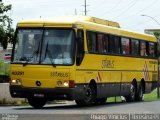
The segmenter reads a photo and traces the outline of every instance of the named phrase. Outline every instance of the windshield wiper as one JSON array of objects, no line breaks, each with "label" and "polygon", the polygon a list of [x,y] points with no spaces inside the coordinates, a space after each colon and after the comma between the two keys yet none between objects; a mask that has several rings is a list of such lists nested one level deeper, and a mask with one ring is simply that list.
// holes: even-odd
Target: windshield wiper
[{"label": "windshield wiper", "polygon": [[53,62],[52,56],[49,49],[48,48],[48,41],[47,43],[45,53],[45,55],[44,60],[46,57],[48,53],[48,55],[50,60],[53,67],[57,67],[56,66]]},{"label": "windshield wiper", "polygon": [[13,63],[22,63],[24,67],[25,66],[28,64],[29,60],[25,55],[24,57],[22,57],[16,62]]},{"label": "windshield wiper", "polygon": [[26,66],[28,63],[28,61],[24,61],[23,64],[23,66]]}]

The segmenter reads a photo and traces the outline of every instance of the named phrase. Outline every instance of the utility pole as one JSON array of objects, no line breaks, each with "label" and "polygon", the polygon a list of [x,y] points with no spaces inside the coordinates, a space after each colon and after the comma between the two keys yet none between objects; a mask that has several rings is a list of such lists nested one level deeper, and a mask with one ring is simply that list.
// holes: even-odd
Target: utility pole
[{"label": "utility pole", "polygon": [[75,7],[75,15],[77,15],[77,11]]},{"label": "utility pole", "polygon": [[84,12],[86,16],[87,14],[88,10],[87,12],[87,6],[88,6],[86,2],[86,0],[84,0],[84,6],[83,4],[84,8]]},{"label": "utility pole", "polygon": [[85,15],[87,15],[87,10],[86,9],[87,5],[86,4],[86,0],[85,1],[85,5],[84,3],[85,11]]}]

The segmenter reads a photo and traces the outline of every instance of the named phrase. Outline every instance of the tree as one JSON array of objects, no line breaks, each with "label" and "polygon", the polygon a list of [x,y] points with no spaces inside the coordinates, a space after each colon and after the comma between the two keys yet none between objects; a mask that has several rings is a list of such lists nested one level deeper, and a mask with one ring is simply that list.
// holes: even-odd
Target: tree
[{"label": "tree", "polygon": [[158,56],[160,56],[160,31],[153,31],[154,34],[158,41]]},{"label": "tree", "polygon": [[10,5],[5,5],[2,3],[0,3],[0,42],[3,47],[3,49],[7,49],[7,47],[8,43],[12,43],[13,42],[14,30],[11,26],[12,26],[12,20],[7,14],[7,12],[11,10],[12,8],[12,6]]},{"label": "tree", "polygon": [[158,39],[160,39],[160,31],[155,31],[154,34],[157,38]]}]

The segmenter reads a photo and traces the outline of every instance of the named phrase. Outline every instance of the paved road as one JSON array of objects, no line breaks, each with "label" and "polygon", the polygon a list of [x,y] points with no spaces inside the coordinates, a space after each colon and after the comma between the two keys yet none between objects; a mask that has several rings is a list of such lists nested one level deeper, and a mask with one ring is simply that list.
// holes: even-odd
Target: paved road
[{"label": "paved road", "polygon": [[[155,101],[151,102],[145,102],[125,103],[106,103],[106,104],[89,107],[77,107],[75,103],[73,102],[68,102],[65,104],[53,104],[47,105],[42,109],[33,109],[32,107],[28,106],[0,106],[0,115],[1,113],[0,120],[1,118],[3,119],[9,117],[16,120],[28,120],[28,119],[33,120],[31,119],[38,120],[44,119],[47,120],[52,120],[56,119],[61,120],[85,120],[92,119],[93,115],[102,114],[114,114],[121,115],[126,114],[128,115],[133,114],[160,114],[160,101]],[[160,115],[159,115],[159,119],[160,119]]]}]

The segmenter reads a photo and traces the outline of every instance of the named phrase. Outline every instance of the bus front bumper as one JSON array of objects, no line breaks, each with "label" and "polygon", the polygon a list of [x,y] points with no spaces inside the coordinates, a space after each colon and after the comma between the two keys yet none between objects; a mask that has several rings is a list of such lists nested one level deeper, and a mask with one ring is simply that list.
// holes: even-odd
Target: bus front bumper
[{"label": "bus front bumper", "polygon": [[10,93],[12,97],[19,98],[44,98],[48,100],[77,100],[84,99],[85,95],[85,91],[83,87],[84,86],[79,86],[75,88],[34,88],[18,86],[12,86],[14,85],[10,86]]}]

